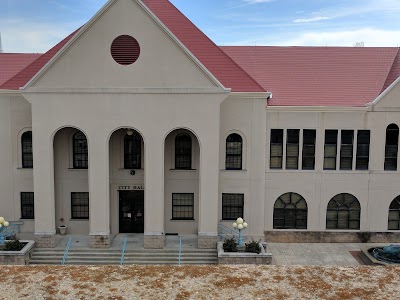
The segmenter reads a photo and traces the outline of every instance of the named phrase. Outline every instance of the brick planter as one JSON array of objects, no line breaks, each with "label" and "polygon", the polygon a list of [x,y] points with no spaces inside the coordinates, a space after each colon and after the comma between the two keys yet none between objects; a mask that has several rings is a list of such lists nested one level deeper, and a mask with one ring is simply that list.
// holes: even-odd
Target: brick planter
[{"label": "brick planter", "polygon": [[223,243],[218,241],[218,264],[245,264],[266,265],[270,265],[272,262],[272,254],[266,252],[262,244],[260,242],[261,252],[260,254],[255,253],[241,252],[224,252],[223,247]]},{"label": "brick planter", "polygon": [[31,253],[33,252],[35,241],[21,240],[20,241],[20,242],[25,243],[27,243],[23,249],[19,251],[0,251],[0,265],[28,265],[31,257]]}]

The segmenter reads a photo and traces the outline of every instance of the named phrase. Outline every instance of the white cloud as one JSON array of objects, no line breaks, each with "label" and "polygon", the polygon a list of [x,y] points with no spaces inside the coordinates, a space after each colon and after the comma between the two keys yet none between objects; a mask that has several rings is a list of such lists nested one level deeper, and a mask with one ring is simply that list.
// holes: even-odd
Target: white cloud
[{"label": "white cloud", "polygon": [[246,3],[238,5],[230,7],[224,10],[228,10],[243,7],[256,4],[272,2],[276,0],[241,0]]},{"label": "white cloud", "polygon": [[315,32],[306,32],[297,34],[295,38],[287,38],[278,36],[274,37],[271,36],[256,44],[261,46],[261,44],[268,45],[295,46],[353,46],[355,42],[363,41],[366,47],[391,46],[396,47],[400,44],[400,30],[385,30],[370,28],[363,28],[363,29],[343,31]]},{"label": "white cloud", "polygon": [[314,18],[309,18],[297,19],[292,22],[296,23],[303,23],[314,22],[319,21],[333,19],[330,17],[312,17]]}]

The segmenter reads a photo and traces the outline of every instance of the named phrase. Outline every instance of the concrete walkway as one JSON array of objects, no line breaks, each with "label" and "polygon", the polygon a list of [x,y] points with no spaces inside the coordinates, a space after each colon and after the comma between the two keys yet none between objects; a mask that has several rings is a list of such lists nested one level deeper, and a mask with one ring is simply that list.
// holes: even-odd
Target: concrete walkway
[{"label": "concrete walkway", "polygon": [[[273,257],[272,264],[277,265],[330,265],[353,266],[360,265],[360,262],[350,252],[359,252],[361,249],[390,245],[385,243],[267,243],[267,252],[272,253]],[[122,250],[124,240],[127,236],[127,250],[143,249],[143,244],[144,234],[118,234],[112,237],[110,249],[117,250]],[[89,236],[85,235],[72,235],[72,248],[89,248]],[[182,238],[182,245],[183,249],[197,249],[197,235],[184,235]],[[179,236],[166,236],[164,249],[179,249]],[[70,235],[62,236],[57,234],[56,239],[56,249],[65,249],[67,243]],[[33,234],[21,234],[20,239],[33,239]]]},{"label": "concrete walkway", "polygon": [[360,265],[359,261],[350,253],[350,251],[354,252],[361,251],[361,249],[370,248],[377,246],[384,246],[390,244],[382,243],[269,243],[267,247],[267,252],[271,252],[273,255],[273,259],[272,264],[277,265],[330,265],[353,266]]}]

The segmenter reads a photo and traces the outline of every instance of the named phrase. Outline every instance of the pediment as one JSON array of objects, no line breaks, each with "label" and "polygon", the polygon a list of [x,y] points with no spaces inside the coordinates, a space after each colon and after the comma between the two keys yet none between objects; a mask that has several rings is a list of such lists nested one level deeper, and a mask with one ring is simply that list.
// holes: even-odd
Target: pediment
[{"label": "pediment", "polygon": [[[43,88],[141,88],[185,88],[208,89],[212,88],[225,89],[222,85],[173,35],[151,12],[140,0],[111,0],[71,40],[30,82],[26,87]],[[118,62],[112,54],[112,45],[120,36],[131,37],[138,42],[140,53],[134,63],[125,65]]]}]

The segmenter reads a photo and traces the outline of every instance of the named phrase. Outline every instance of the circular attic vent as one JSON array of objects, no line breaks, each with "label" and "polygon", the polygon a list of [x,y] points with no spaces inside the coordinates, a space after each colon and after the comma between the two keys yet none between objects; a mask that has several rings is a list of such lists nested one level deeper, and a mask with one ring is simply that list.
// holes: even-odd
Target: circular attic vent
[{"label": "circular attic vent", "polygon": [[140,48],[139,44],[136,39],[131,36],[127,35],[122,35],[115,38],[111,46],[111,54],[113,58],[118,64],[125,65],[130,65],[137,61],[139,57],[140,53]]}]

